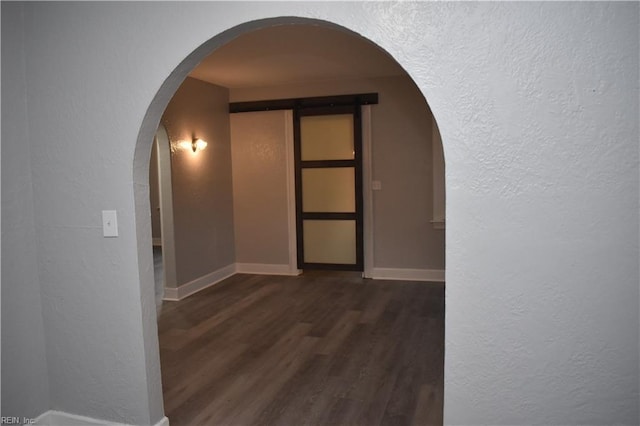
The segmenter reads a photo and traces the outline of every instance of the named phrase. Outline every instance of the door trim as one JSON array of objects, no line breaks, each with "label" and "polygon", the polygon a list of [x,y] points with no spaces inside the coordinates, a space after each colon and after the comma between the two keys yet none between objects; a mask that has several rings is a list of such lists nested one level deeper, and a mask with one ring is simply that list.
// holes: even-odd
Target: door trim
[{"label": "door trim", "polygon": [[286,162],[287,184],[287,204],[288,236],[289,266],[291,274],[300,275],[303,271],[297,267],[297,236],[296,225],[295,166],[294,143],[293,133],[294,121],[293,110],[286,110],[284,115],[285,125]]},{"label": "door trim", "polygon": [[363,265],[363,278],[372,278],[374,265],[374,224],[372,182],[373,178],[372,165],[372,134],[371,105],[361,105],[361,112],[362,140],[362,178],[363,182],[362,186],[363,208],[363,248],[364,252]]}]

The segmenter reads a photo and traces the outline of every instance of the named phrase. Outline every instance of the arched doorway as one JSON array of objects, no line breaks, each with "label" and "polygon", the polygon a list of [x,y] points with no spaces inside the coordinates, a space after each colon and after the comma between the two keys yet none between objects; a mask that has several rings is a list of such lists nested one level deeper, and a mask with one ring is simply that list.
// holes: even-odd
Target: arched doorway
[{"label": "arched doorway", "polygon": [[164,289],[175,287],[176,278],[173,206],[173,194],[171,170],[171,157],[169,136],[166,128],[161,122],[155,135],[150,162],[150,201],[151,207],[153,251],[156,307],[159,314],[164,296]]},{"label": "arched doorway", "polygon": [[[375,278],[394,279],[398,280],[402,279],[417,280],[423,279],[424,276],[419,274],[422,272],[415,272],[417,271],[421,271],[417,268],[408,268],[386,267],[380,266],[377,272],[380,275]],[[399,192],[393,190],[393,180],[383,178],[382,182],[379,180],[375,182],[370,182],[372,187],[371,190],[381,190],[381,183],[390,184],[390,193],[398,194]],[[420,182],[413,178],[411,179],[396,179],[399,181],[403,181],[401,184],[407,187],[413,186],[415,188],[416,187],[424,186],[424,182]],[[432,219],[430,222],[434,223],[442,221],[442,217],[430,216],[431,212],[429,212],[429,215],[425,214],[423,215],[429,219],[426,220]],[[397,145],[395,148],[399,150],[394,153],[396,157],[402,157],[403,153],[397,152],[400,151],[408,147],[401,145]],[[406,161],[408,162],[411,157],[416,157],[415,152],[404,153]],[[401,221],[405,223],[409,223],[411,221],[406,217],[397,217],[397,221]],[[400,133],[402,137],[406,135],[401,131],[402,126],[396,126],[395,132]],[[417,89],[416,89],[414,84],[413,89],[424,102],[424,99]],[[435,124],[433,127],[429,127],[430,131],[429,134],[437,134],[437,132],[432,130],[435,129]],[[431,145],[432,141],[433,140],[429,140],[429,151],[433,150]],[[397,200],[396,203],[396,207],[400,204],[408,204]],[[369,169],[369,178],[373,180],[372,172]],[[418,398],[419,396],[417,392],[411,398]],[[423,398],[425,398],[425,395],[430,391],[426,390],[422,392],[424,392]],[[429,123],[436,123],[431,117]],[[384,254],[385,253],[384,249],[380,249],[379,252]],[[398,161],[398,164],[403,163],[406,167],[406,162]],[[429,168],[426,170],[432,171],[434,168]],[[430,156],[431,160],[433,161],[434,156]],[[430,226],[434,226],[435,229],[439,229],[434,225],[428,225]],[[380,247],[385,247],[385,244],[381,244]],[[404,266],[401,261],[398,265]],[[382,224],[383,220],[382,220],[377,221]],[[427,108],[426,103],[424,103],[424,107]],[[384,173],[378,172],[383,176],[384,176]],[[335,32],[335,27],[331,26],[333,29]],[[406,371],[402,374],[408,374]],[[398,247],[396,244],[395,251]],[[281,21],[278,25],[282,25]],[[403,413],[403,415],[407,415],[407,413]],[[346,30],[341,30],[342,33]],[[442,256],[443,256],[444,251],[443,249]],[[379,146],[383,146],[381,143]],[[433,183],[429,184],[433,186]],[[423,209],[426,207],[423,205]],[[387,250],[387,256],[389,251]],[[409,191],[405,188],[404,190]],[[432,199],[433,195],[430,196]],[[283,96],[279,96],[280,98]],[[426,205],[426,201],[424,204]],[[382,218],[382,214],[380,217]]]}]

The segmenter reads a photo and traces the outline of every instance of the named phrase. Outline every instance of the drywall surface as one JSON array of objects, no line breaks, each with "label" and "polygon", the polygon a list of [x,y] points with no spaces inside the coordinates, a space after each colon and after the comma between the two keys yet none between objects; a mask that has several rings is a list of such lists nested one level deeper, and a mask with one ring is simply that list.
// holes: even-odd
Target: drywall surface
[{"label": "drywall surface", "polygon": [[[170,101],[163,116],[162,121],[166,128],[172,145],[171,166],[177,284],[182,285],[206,275],[235,262],[233,222],[233,197],[228,102],[228,90],[193,78],[187,78]],[[192,137],[206,141],[208,145],[204,150],[194,153],[191,148]]]},{"label": "drywall surface", "polygon": [[2,331],[2,387],[1,416],[34,418],[49,408],[48,381],[39,279],[37,265],[36,238],[34,222],[33,197],[26,110],[25,66],[23,47],[23,10],[20,4],[2,3],[2,133],[2,267]]},{"label": "drywall surface", "polygon": [[281,111],[231,114],[231,142],[233,177],[233,203],[235,234],[235,258],[237,263],[288,265],[289,261],[287,178],[286,131],[286,113]]},{"label": "drywall surface", "polygon": [[[450,424],[638,424],[638,281],[638,3],[493,3],[317,2],[72,3],[26,3],[25,7],[27,112],[12,112],[28,121],[37,246],[52,408],[132,424],[153,424],[163,417],[151,268],[148,167],[151,144],[162,112],[187,73],[212,49],[243,31],[267,24],[259,19],[272,18],[279,23],[297,21],[289,16],[326,20],[360,33],[391,53],[413,78],[429,102],[442,134],[446,164],[447,219],[446,248],[447,272],[445,378],[445,423]],[[101,209],[117,209],[120,237],[102,239],[99,216]],[[27,271],[16,271],[2,280],[23,280]],[[20,52],[3,53],[3,60],[19,60]],[[3,148],[20,142],[2,139]],[[22,359],[10,368],[26,369]],[[10,178],[18,178],[25,170],[14,170]],[[13,105],[2,91],[3,105]],[[16,200],[29,200],[21,192]]]},{"label": "drywall surface", "polygon": [[[638,199],[638,4],[535,4],[470,7],[467,22],[458,30],[466,35],[449,40],[450,54],[441,59],[444,66],[465,57],[440,84],[460,84],[449,100],[427,94],[441,130],[447,169],[447,296],[445,383],[445,421],[451,423],[556,424],[638,423],[638,357],[637,346],[638,308],[635,303],[638,291]],[[449,108],[457,116],[450,122],[438,113]],[[436,66],[438,75],[444,76],[442,66]]]},{"label": "drywall surface", "polygon": [[[155,64],[138,56],[125,58],[106,47],[111,39],[112,12],[83,3],[46,5],[27,3],[24,22],[29,146],[33,184],[38,263],[49,379],[49,408],[129,424],[153,424],[162,418],[162,401],[153,282],[148,185],[148,166],[153,135],[149,136],[143,180],[133,184],[131,169],[134,142],[142,121],[131,108],[147,90],[150,97],[154,91],[133,86],[124,90],[127,70],[134,68],[145,74]],[[101,210],[117,210],[118,238],[102,238]],[[138,201],[148,220],[140,230],[147,245],[142,251],[132,250],[138,239],[133,206]],[[131,55],[136,49],[130,34],[127,41],[116,37]],[[97,61],[90,52],[99,51],[105,54]]]},{"label": "drywall surface", "polygon": [[374,256],[374,266],[382,268],[431,269],[444,269],[445,237],[444,230],[435,230],[430,222],[433,217],[432,130],[432,116],[423,96],[409,77],[386,77],[365,79],[335,80],[286,86],[231,89],[230,95],[232,102],[375,92],[379,94],[379,104],[372,106],[372,179],[382,182],[381,190],[373,191]]}]

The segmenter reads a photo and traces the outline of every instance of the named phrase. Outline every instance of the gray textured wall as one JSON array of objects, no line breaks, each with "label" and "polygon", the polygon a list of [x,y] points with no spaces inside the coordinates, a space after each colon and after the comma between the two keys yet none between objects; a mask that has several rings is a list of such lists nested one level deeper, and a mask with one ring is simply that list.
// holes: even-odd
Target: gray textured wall
[{"label": "gray textured wall", "polygon": [[[174,148],[171,156],[174,230],[177,282],[178,287],[235,262],[233,222],[233,199],[230,134],[228,107],[229,99],[227,89],[191,78],[187,78],[170,101],[162,118]],[[180,141],[191,141],[193,136],[207,141],[208,147],[194,154],[190,149],[180,149],[175,145]]]},{"label": "gray textured wall", "polygon": [[49,407],[47,370],[35,228],[29,140],[27,130],[25,72],[23,37],[23,13],[19,4],[2,3],[2,153],[1,167],[2,187],[2,301],[1,311],[2,329],[2,401],[2,416],[36,417]]},{"label": "gray textured wall", "polygon": [[378,268],[444,269],[444,230],[435,230],[431,224],[433,188],[431,136],[432,115],[424,98],[410,78],[398,77],[353,80],[321,82],[286,86],[231,89],[230,94],[232,102],[256,100],[378,92],[380,103],[372,107],[372,178],[382,182],[382,190],[373,192],[374,252],[374,266]]},{"label": "gray textured wall", "polygon": [[[31,259],[36,258],[41,288],[51,406],[71,412],[135,424],[155,423],[163,416],[151,269],[148,170],[151,143],[161,115],[180,82],[205,54],[244,30],[265,25],[256,19],[296,16],[322,19],[350,28],[383,47],[401,63],[427,98],[441,130],[445,152],[447,181],[445,419],[447,423],[531,424],[638,423],[639,254],[638,245],[638,3],[188,3],[35,3],[25,5],[25,49],[2,53],[2,61],[19,62],[24,51],[25,73],[18,66],[3,83],[27,84],[26,109],[3,89],[1,102],[17,125],[15,138],[2,138],[3,156],[28,141],[34,204],[35,239],[16,234]],[[120,238],[102,239],[100,210],[116,209],[119,214]],[[38,348],[38,323],[3,321],[3,336],[32,333]],[[11,227],[19,227],[21,215],[5,215],[7,193],[3,191],[3,265]],[[34,284],[27,267],[2,273],[4,306],[6,282]],[[30,310],[29,293],[37,300],[37,291],[21,289],[9,300],[18,309]],[[25,168],[7,170],[3,159],[2,180],[29,181]],[[29,380],[16,384],[15,393],[32,394],[42,387]],[[2,369],[30,370],[25,356]],[[28,190],[15,193],[14,203],[29,203]],[[42,407],[40,403],[29,404],[30,413]]]},{"label": "gray textured wall", "polygon": [[236,263],[288,265],[289,261],[287,180],[287,164],[285,140],[285,128],[286,124],[284,111],[231,114],[231,130],[233,169],[233,190]]}]

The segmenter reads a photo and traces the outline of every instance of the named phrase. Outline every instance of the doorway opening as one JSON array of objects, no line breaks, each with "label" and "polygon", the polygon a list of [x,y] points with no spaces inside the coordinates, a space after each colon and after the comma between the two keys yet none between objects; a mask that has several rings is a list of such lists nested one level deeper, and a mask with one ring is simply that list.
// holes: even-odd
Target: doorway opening
[{"label": "doorway opening", "polygon": [[299,269],[322,269],[363,271],[363,217],[361,113],[359,104],[348,106],[304,109],[296,108],[294,117],[297,224],[296,230],[298,243],[297,256]]},{"label": "doorway opening", "polygon": [[[434,161],[442,161],[434,155],[435,122],[426,102],[408,75],[391,59],[398,74],[380,75],[366,74],[326,77],[310,81],[293,80],[282,64],[271,72],[268,67],[248,66],[246,77],[252,84],[239,87],[238,77],[244,75],[232,60],[232,41],[201,62],[207,66],[195,68],[176,92],[163,114],[174,175],[173,207],[176,256],[175,287],[163,289],[170,299],[180,300],[200,290],[240,304],[229,312],[237,314],[243,306],[268,302],[271,291],[290,276],[262,288],[239,274],[292,276],[309,267],[364,270],[371,278],[384,280],[352,300],[343,300],[346,313],[335,318],[316,310],[332,305],[331,296],[359,293],[342,291],[334,283],[328,293],[309,294],[310,299],[300,303],[307,311],[296,308],[281,312],[273,324],[290,315],[302,323],[313,312],[318,315],[311,336],[321,339],[302,343],[315,347],[310,354],[332,356],[344,343],[362,333],[363,345],[385,318],[413,338],[427,332],[444,341],[444,296],[442,284],[408,283],[396,284],[419,292],[391,293],[386,280],[417,281],[443,281],[444,273],[444,215],[436,216]],[[361,114],[368,117],[368,126],[362,126],[359,108],[291,109],[291,114],[264,119],[256,137],[240,131],[248,129],[229,118],[229,103],[343,94],[381,92],[381,105],[368,107]],[[181,313],[159,327],[161,333],[168,332],[174,340],[161,342],[163,353],[171,359],[186,351],[182,345],[193,346],[201,334],[259,330],[266,320],[258,310],[250,325],[235,317],[199,316],[207,312],[202,298],[189,313],[174,305],[167,310]],[[328,158],[304,157],[306,126],[318,118],[336,118],[350,123],[354,138],[346,143],[346,154]],[[243,52],[264,51],[264,46],[256,48],[259,39],[278,37],[295,40],[288,31],[309,32],[308,41],[315,45],[318,39],[345,35],[366,44],[361,38],[326,24],[312,26],[299,22],[295,25],[272,26],[237,37]],[[298,209],[293,236],[299,248],[291,266],[291,213],[287,206],[289,163],[285,161],[286,141],[296,141],[292,172],[297,175]],[[317,204],[324,202],[304,197],[305,187],[324,187],[331,180],[353,181],[349,201],[331,200],[329,207]],[[436,318],[428,323],[434,328],[411,329],[404,310],[421,312]],[[442,351],[433,352],[433,380],[442,384]],[[374,146],[368,157],[360,148],[358,133],[368,134]],[[333,344],[324,339],[328,331],[342,329],[345,339]],[[176,398],[164,404],[180,408],[179,392],[165,389],[165,394]],[[385,70],[390,58],[376,50],[380,65],[372,68]],[[331,368],[347,368],[350,356],[359,357],[351,352]],[[413,411],[419,408],[420,390],[410,396]],[[308,244],[314,237],[323,240],[324,252]],[[207,143],[207,148],[199,152],[191,142],[197,139]],[[179,321],[194,325],[194,329],[169,328]],[[339,249],[324,238],[330,234],[338,235]],[[294,296],[283,289],[282,308]],[[270,74],[284,80],[268,82],[259,79]],[[325,282],[329,278],[315,274],[311,282]],[[277,135],[271,140],[263,140],[264,130]],[[199,104],[197,93],[212,94]],[[398,377],[409,378],[411,371],[397,372]],[[241,288],[254,290],[246,294],[233,292]],[[223,327],[211,331],[201,324]],[[424,387],[424,395],[439,390]],[[291,120],[292,128],[288,130],[286,120]],[[313,301],[327,301],[316,306]],[[360,279],[356,285],[368,284]],[[326,229],[337,224],[339,229]]]},{"label": "doorway opening", "polygon": [[175,248],[173,210],[173,189],[171,173],[171,161],[170,142],[166,127],[161,122],[154,136],[151,154],[149,172],[149,191],[154,279],[154,291],[157,315],[159,315],[165,295],[165,289],[175,287],[176,279]]}]

